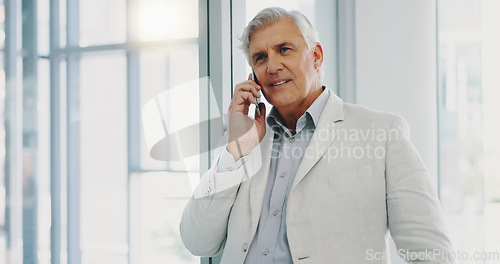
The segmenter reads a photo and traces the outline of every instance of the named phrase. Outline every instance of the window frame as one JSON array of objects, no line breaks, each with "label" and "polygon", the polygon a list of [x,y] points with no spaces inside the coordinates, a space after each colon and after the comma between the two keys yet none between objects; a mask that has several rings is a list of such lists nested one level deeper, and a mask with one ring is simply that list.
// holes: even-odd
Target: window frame
[{"label": "window frame", "polygon": [[[174,47],[196,42],[209,35],[203,32],[207,27],[206,21],[200,20],[200,34],[198,38],[182,39],[175,41],[138,41],[137,31],[133,20],[137,21],[137,15],[132,8],[139,0],[126,0],[127,40],[123,43],[82,47],[79,44],[79,0],[48,0],[50,17],[49,55],[38,54],[37,16],[38,0],[28,4],[13,0],[5,0],[6,17],[5,26],[6,36],[5,47],[0,51],[5,57],[6,85],[5,112],[7,161],[5,165],[6,193],[6,226],[0,228],[0,235],[5,234],[11,263],[21,264],[28,254],[37,262],[38,240],[33,238],[27,239],[22,243],[24,234],[37,234],[37,218],[27,219],[35,226],[30,230],[23,223],[23,206],[30,202],[23,197],[26,193],[23,189],[23,178],[18,176],[23,174],[23,142],[23,128],[27,118],[33,119],[35,123],[33,128],[36,136],[36,112],[27,112],[23,107],[23,99],[38,100],[37,89],[37,65],[40,60],[48,60],[50,70],[50,108],[49,112],[50,128],[50,180],[51,214],[50,251],[52,264],[67,263],[76,264],[81,263],[80,236],[81,227],[80,222],[80,159],[81,155],[80,142],[80,123],[70,119],[78,116],[80,108],[80,92],[79,88],[80,66],[80,58],[84,54],[101,51],[108,52],[125,51],[127,62],[127,165],[128,169],[127,212],[128,245],[132,244],[131,228],[134,224],[131,209],[131,190],[133,183],[130,178],[132,174],[155,171],[151,169],[141,167],[140,158],[140,122],[139,56],[140,50],[159,47]],[[128,263],[137,263],[135,248],[131,246],[128,252]],[[207,65],[200,64],[200,78],[207,74]],[[23,96],[23,89],[33,89],[32,97]],[[199,0],[201,10],[208,8],[205,0]],[[208,50],[200,49],[200,57],[208,57]],[[22,26],[21,18],[26,11],[30,13]],[[201,108],[208,107],[208,100],[201,100]],[[36,213],[39,207],[35,203],[29,210]],[[37,176],[35,167],[34,174],[30,176],[34,181]],[[35,185],[32,195],[36,194],[39,186]],[[208,159],[201,163],[207,168]],[[36,151],[38,147],[35,143],[32,147]],[[61,28],[65,21],[66,27]],[[33,79],[28,83],[28,77]],[[19,60],[24,57],[24,61]]]}]

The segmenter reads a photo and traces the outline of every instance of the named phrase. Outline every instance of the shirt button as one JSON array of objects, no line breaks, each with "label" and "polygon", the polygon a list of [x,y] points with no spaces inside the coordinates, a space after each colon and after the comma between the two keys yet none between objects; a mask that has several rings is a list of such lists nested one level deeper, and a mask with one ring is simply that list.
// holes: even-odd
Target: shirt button
[{"label": "shirt button", "polygon": [[266,248],[263,252],[264,255],[267,255],[269,252]]},{"label": "shirt button", "polygon": [[244,243],[243,246],[243,250],[245,253],[248,249],[248,243]]},{"label": "shirt button", "polygon": [[279,176],[282,178],[284,178],[285,177],[285,173],[283,173]]},{"label": "shirt button", "polygon": [[234,169],[233,168],[229,168],[229,171],[234,171]]},{"label": "shirt button", "polygon": [[273,214],[275,217],[278,213],[278,211],[276,210],[274,210]]},{"label": "shirt button", "polygon": [[294,143],[295,139],[294,138],[290,138],[289,141],[290,143]]}]

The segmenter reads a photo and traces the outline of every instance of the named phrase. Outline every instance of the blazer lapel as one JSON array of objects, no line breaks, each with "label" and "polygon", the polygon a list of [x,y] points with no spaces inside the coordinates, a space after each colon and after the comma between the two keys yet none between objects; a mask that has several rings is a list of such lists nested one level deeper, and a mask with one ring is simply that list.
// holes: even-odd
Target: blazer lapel
[{"label": "blazer lapel", "polygon": [[256,175],[252,176],[249,191],[249,196],[251,213],[252,229],[252,238],[253,236],[258,224],[262,208],[268,176],[271,157],[272,147],[274,137],[274,133],[272,130],[272,128],[266,125],[266,134],[261,143],[262,167]]},{"label": "blazer lapel", "polygon": [[323,110],[312,138],[306,151],[299,167],[292,186],[292,191],[324,154],[330,145],[335,140],[338,131],[335,129],[338,121],[342,121],[344,119],[343,106],[343,101],[330,90],[330,96]]}]

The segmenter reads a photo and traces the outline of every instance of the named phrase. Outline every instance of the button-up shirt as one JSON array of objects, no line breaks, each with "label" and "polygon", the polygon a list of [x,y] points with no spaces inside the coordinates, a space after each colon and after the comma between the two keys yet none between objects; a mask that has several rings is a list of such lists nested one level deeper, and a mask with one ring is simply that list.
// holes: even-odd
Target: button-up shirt
[{"label": "button-up shirt", "polygon": [[[276,109],[272,109],[266,121],[268,125],[273,129],[274,135],[269,173],[262,209],[256,234],[250,246],[245,260],[245,264],[293,263],[287,239],[286,222],[286,213],[287,203],[293,181],[303,156],[308,146],[325,105],[329,97],[329,90],[323,87],[323,91],[320,95],[298,120],[295,129],[295,135],[285,126],[282,118]],[[219,160],[217,171],[226,171],[236,169],[241,166],[241,159],[236,162],[228,152],[224,151]]]}]

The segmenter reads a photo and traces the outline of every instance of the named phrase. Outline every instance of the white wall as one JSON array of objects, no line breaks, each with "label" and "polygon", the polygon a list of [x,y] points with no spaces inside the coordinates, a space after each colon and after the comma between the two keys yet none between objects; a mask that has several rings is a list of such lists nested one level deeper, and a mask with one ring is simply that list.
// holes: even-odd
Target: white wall
[{"label": "white wall", "polygon": [[358,104],[381,110],[393,112],[403,116],[409,123],[412,134],[412,141],[418,150],[429,170],[432,178],[437,179],[437,132],[436,45],[436,4],[434,0],[356,0],[355,12],[356,72],[356,98]]},{"label": "white wall", "polygon": [[[438,132],[437,128],[436,37],[436,4],[434,0],[356,0],[354,13],[355,19],[355,63],[356,103],[380,110],[389,111],[403,116],[409,123],[412,135],[412,140],[428,169],[432,178],[437,182],[438,165],[437,160]],[[392,263],[404,263],[395,255],[396,249],[391,240],[391,255]]]}]

